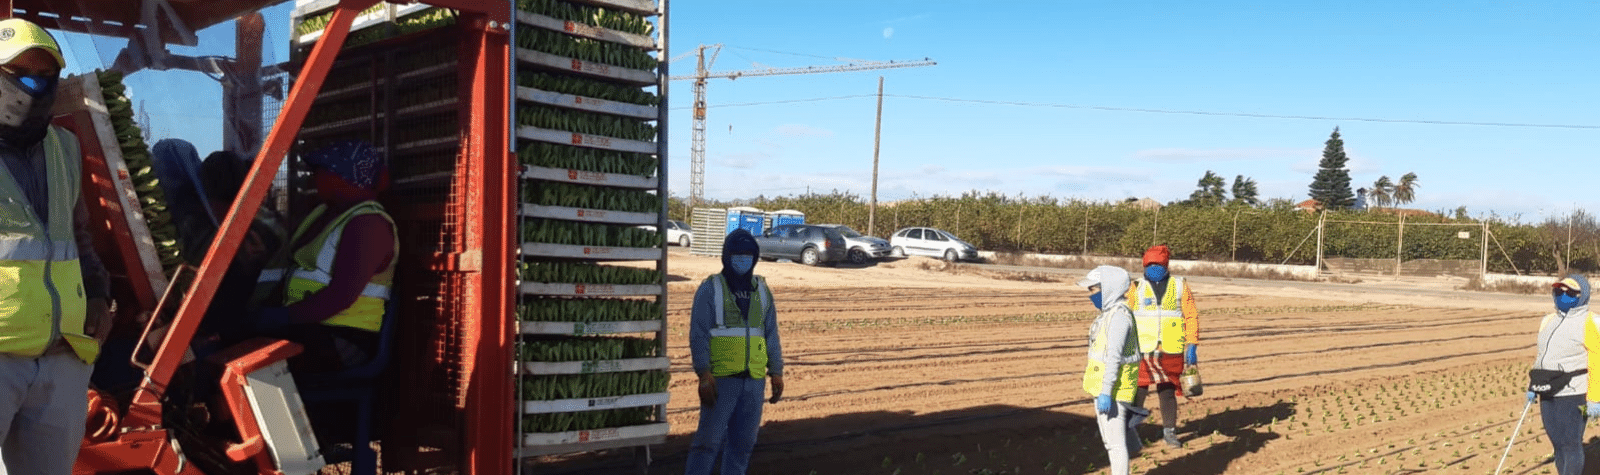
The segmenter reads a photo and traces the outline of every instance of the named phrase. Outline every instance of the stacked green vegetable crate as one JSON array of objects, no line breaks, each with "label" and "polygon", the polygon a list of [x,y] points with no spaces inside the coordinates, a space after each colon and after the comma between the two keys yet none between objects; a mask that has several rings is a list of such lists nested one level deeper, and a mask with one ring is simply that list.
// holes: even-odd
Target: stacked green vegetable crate
[{"label": "stacked green vegetable crate", "polygon": [[522,343],[518,352],[523,435],[519,454],[524,457],[614,448],[643,447],[664,442],[669,427],[664,418],[669,377],[665,345],[665,290],[664,187],[657,127],[666,113],[659,95],[646,90],[661,83],[657,65],[661,49],[653,19],[660,17],[655,3],[647,0],[519,0],[515,35],[517,155],[522,163],[521,211],[523,236],[519,315]]},{"label": "stacked green vegetable crate", "polygon": [[[663,146],[656,127],[665,120],[658,62],[663,52],[656,25],[661,13],[651,0],[517,0],[513,52],[515,153],[521,164],[517,196],[520,231],[519,281],[506,283],[519,289],[516,391],[519,399],[518,458],[629,447],[642,448],[665,442],[669,375],[665,339],[666,266]],[[344,138],[368,139],[388,152],[397,191],[424,207],[450,198],[428,194],[429,184],[459,172],[453,165],[460,150],[456,128],[458,59],[448,37],[388,40],[427,27],[449,24],[453,14],[421,4],[397,5],[382,3],[356,17],[348,43],[325,83],[299,137],[304,150]],[[305,54],[327,23],[336,0],[298,0],[294,15],[297,54]],[[416,232],[404,210],[394,212],[403,247],[430,242],[406,238]],[[383,42],[381,48],[361,48],[361,44]]]}]

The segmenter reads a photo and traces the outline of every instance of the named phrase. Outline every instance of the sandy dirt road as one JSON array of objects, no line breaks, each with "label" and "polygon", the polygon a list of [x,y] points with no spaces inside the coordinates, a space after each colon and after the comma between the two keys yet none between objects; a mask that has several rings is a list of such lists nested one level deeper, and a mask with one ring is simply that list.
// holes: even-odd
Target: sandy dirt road
[{"label": "sandy dirt road", "polygon": [[[791,263],[762,262],[756,271],[768,278],[778,302],[786,363],[786,397],[767,407],[751,474],[1107,474],[1105,453],[1094,426],[1090,396],[1080,389],[1088,326],[1093,314],[1085,292],[1071,285],[1084,271],[1040,272],[956,266],[915,258],[856,268],[811,268]],[[1492,473],[1522,409],[1524,370],[1532,359],[1537,317],[1550,309],[1545,297],[1456,292],[1448,282],[1374,280],[1358,284],[1290,283],[1197,278],[1192,281],[1202,313],[1200,358],[1207,389],[1202,397],[1181,400],[1179,435],[1187,444],[1179,450],[1153,443],[1134,460],[1136,474]],[[656,447],[650,473],[682,474],[684,457],[697,422],[697,399],[687,346],[688,305],[699,280],[720,268],[720,261],[673,249],[670,260],[669,351],[674,370],[668,415],[673,431],[667,443]],[[1516,439],[1504,473],[1553,473],[1536,406]],[[613,473],[626,456],[606,453],[541,461],[533,473]],[[1160,439],[1156,417],[1140,431],[1147,442]],[[1600,474],[1600,456],[1591,455],[1590,467]]]}]

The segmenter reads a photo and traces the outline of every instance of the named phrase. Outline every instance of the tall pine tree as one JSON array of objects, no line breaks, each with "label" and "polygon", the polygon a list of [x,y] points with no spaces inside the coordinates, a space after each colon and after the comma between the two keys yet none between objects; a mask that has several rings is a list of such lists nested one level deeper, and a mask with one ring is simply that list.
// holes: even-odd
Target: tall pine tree
[{"label": "tall pine tree", "polygon": [[1346,163],[1348,159],[1344,151],[1344,145],[1337,126],[1326,142],[1318,170],[1310,187],[1310,196],[1326,209],[1344,209],[1355,205],[1355,198],[1350,186],[1350,178]]}]

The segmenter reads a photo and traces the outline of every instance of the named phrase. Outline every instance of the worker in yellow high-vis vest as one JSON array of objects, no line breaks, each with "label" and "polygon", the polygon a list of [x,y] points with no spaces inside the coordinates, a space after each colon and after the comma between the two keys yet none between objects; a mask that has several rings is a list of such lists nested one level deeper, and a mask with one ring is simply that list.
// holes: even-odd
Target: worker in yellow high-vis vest
[{"label": "worker in yellow high-vis vest", "polygon": [[784,392],[782,351],[772,294],[764,279],[752,273],[760,254],[759,246],[748,230],[736,229],[725,237],[722,252],[723,270],[705,279],[695,294],[691,310],[689,338],[692,364],[698,379],[700,418],[686,462],[686,475],[709,475],[720,458],[720,474],[725,475],[745,475],[762,417],[766,383],[770,382],[772,394],[766,403],[778,403]]},{"label": "worker in yellow high-vis vest", "polygon": [[261,280],[282,293],[282,306],[262,308],[254,327],[258,332],[303,344],[304,352],[290,361],[291,370],[299,373],[336,371],[362,364],[375,357],[395,270],[398,244],[394,221],[376,200],[389,181],[385,158],[363,141],[342,141],[306,154],[302,159],[311,168],[320,204],[305,217],[285,248],[287,265],[280,270],[263,271]]},{"label": "worker in yellow high-vis vest", "polygon": [[19,18],[0,21],[0,286],[0,459],[4,466],[0,473],[60,475],[70,474],[84,435],[89,381],[100,346],[111,329],[108,276],[94,252],[87,208],[81,199],[82,157],[74,134],[49,125],[60,72],[66,65],[58,44],[43,28]]},{"label": "worker in yellow high-vis vest", "polygon": [[1151,386],[1155,386],[1160,403],[1164,440],[1171,447],[1183,447],[1176,435],[1177,409],[1177,396],[1183,393],[1178,383],[1185,366],[1197,364],[1197,347],[1199,330],[1198,315],[1193,295],[1184,278],[1171,276],[1169,266],[1171,250],[1164,244],[1150,247],[1143,256],[1143,278],[1135,281],[1127,297],[1137,325],[1142,359],[1140,363],[1136,405],[1143,407]]},{"label": "worker in yellow high-vis vest", "polygon": [[1125,300],[1126,290],[1130,283],[1128,273],[1119,267],[1102,265],[1092,270],[1078,284],[1090,291],[1089,299],[1099,312],[1090,328],[1087,359],[1082,389],[1094,398],[1096,418],[1102,441],[1107,451],[1112,475],[1128,475],[1130,468],[1130,457],[1142,448],[1134,429],[1150,413],[1134,404],[1139,353],[1135,323]]}]

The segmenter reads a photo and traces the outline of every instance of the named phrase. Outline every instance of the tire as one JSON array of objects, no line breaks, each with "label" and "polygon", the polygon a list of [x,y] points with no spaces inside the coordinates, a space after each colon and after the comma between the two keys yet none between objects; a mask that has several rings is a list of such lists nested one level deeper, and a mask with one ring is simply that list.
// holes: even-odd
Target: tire
[{"label": "tire", "polygon": [[857,265],[865,265],[870,261],[870,257],[867,252],[859,248],[853,248],[848,251],[848,258],[850,263]]},{"label": "tire", "polygon": [[690,238],[687,236],[680,236],[678,243],[681,247],[685,247],[686,248],[691,246]]},{"label": "tire", "polygon": [[903,258],[907,257],[906,253],[902,247],[897,246],[892,249],[891,253],[894,257]]},{"label": "tire", "polygon": [[822,264],[821,260],[821,256],[815,247],[806,247],[801,254],[801,263],[810,266],[819,266]]},{"label": "tire", "polygon": [[947,249],[944,254],[944,260],[950,262],[956,262],[959,257],[957,253],[954,249]]}]

